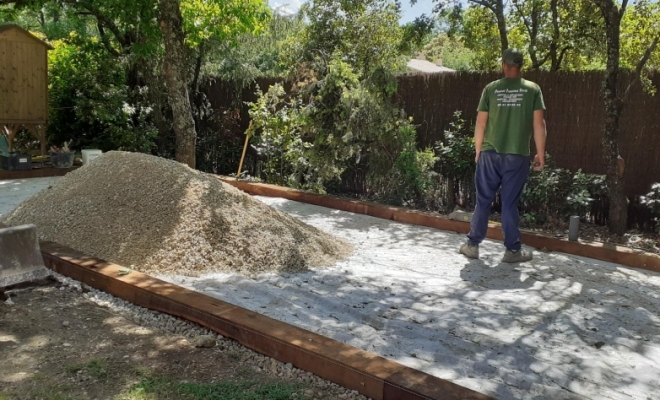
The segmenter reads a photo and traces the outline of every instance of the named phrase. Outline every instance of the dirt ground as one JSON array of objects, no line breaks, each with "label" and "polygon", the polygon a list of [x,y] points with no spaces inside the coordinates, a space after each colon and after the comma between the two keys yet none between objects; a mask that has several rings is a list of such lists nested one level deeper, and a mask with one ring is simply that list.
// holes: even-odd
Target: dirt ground
[{"label": "dirt ground", "polygon": [[245,360],[245,355],[221,344],[213,348],[197,348],[187,339],[141,326],[88,300],[81,294],[49,281],[35,287],[7,291],[13,304],[0,303],[0,400],[27,399],[61,400],[72,399],[150,400],[155,399],[312,399],[335,399],[344,397],[331,387],[307,382],[302,378],[277,376],[260,369],[253,360]]}]

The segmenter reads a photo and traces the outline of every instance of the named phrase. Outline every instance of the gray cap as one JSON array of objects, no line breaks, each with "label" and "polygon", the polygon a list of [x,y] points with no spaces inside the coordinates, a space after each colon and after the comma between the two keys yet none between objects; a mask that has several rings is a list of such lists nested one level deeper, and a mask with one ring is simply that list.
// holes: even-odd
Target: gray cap
[{"label": "gray cap", "polygon": [[515,48],[509,48],[504,51],[502,57],[498,60],[501,64],[503,62],[508,65],[513,66],[522,67],[524,62],[524,58],[522,52]]}]

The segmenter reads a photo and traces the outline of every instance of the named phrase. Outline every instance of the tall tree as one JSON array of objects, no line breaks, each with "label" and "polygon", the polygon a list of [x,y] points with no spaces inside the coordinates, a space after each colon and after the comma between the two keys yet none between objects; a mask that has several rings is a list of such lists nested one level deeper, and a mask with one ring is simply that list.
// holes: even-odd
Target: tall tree
[{"label": "tall tree", "polygon": [[627,227],[628,213],[628,206],[625,191],[625,161],[620,154],[620,120],[621,114],[629,98],[632,86],[641,79],[644,67],[656,48],[660,37],[658,31],[648,32],[652,37],[651,42],[639,60],[635,72],[635,77],[620,97],[618,91],[620,67],[620,54],[621,22],[628,7],[628,0],[623,0],[620,6],[615,0],[593,0],[601,12],[606,30],[607,44],[607,65],[603,85],[603,95],[605,102],[606,116],[602,136],[603,155],[607,173],[607,181],[610,203],[608,224],[611,232],[621,235],[625,233]]},{"label": "tall tree", "polygon": [[180,162],[186,164],[191,168],[195,168],[196,133],[188,89],[185,38],[183,27],[183,20],[178,0],[159,0],[159,24],[163,37],[165,49],[164,69],[166,81],[168,86],[168,97],[173,116],[173,126],[176,137],[175,159]]},{"label": "tall tree", "polygon": [[[500,38],[501,51],[506,50],[509,46],[508,31],[506,13],[505,0],[467,0],[469,4],[481,7],[492,12],[493,16],[495,20]],[[460,10],[461,6],[460,2],[456,0],[431,0],[435,3],[434,11],[439,12],[446,11],[453,3],[456,10]],[[418,0],[410,0],[410,4],[416,4]],[[396,3],[399,4],[401,0],[397,0]]]},{"label": "tall tree", "polygon": [[[16,8],[28,8],[38,13],[40,21],[45,23],[44,9],[68,10],[82,18],[93,18],[98,39],[114,57],[133,56],[139,54],[144,58],[160,58],[163,44],[165,49],[164,72],[168,88],[168,96],[173,116],[173,126],[176,136],[175,159],[194,167],[196,133],[188,94],[190,81],[197,82],[189,77],[198,73],[207,52],[204,45],[211,39],[228,46],[233,45],[241,33],[259,33],[271,17],[271,13],[265,0],[148,0],[144,1],[118,0],[0,0],[0,6],[10,5]],[[196,63],[191,61],[191,54],[196,52],[199,56]],[[136,79],[135,74],[129,73],[128,80]],[[154,10],[158,10],[158,20],[154,14]]]},{"label": "tall tree", "polygon": [[503,0],[467,0],[471,3],[485,8],[491,11],[495,18],[500,37],[501,48],[502,52],[509,48],[509,41],[508,36],[507,21],[505,13],[505,5]]}]

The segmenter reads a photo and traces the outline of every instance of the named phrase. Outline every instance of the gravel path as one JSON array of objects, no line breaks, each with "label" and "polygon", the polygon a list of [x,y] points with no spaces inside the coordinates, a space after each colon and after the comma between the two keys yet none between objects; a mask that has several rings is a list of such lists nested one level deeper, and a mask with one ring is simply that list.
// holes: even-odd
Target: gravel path
[{"label": "gravel path", "polygon": [[263,275],[255,279],[234,275],[213,274],[197,278],[161,277],[181,285],[378,354],[500,399],[655,399],[660,388],[660,274],[558,253],[537,253],[533,262],[516,266],[501,264],[501,244],[489,241],[482,246],[482,260],[470,262],[455,251],[464,238],[460,235],[279,199],[259,198],[264,202],[330,233],[347,239],[357,247],[355,255],[333,267],[295,275]]},{"label": "gravel path", "polygon": [[6,215],[22,202],[27,199],[36,194],[59,179],[60,178],[40,178],[16,180],[0,180],[0,218]]},{"label": "gravel path", "polygon": [[469,262],[455,251],[464,238],[460,235],[424,228],[279,199],[259,198],[264,202],[327,232],[349,240],[357,248],[353,257],[330,268],[321,268],[305,274],[262,275],[252,280],[238,275],[210,274],[199,278],[160,277],[181,285],[381,355],[500,399],[655,399],[660,388],[660,274],[558,253],[537,253],[533,262],[516,266],[501,264],[501,244],[487,240],[482,247],[482,260]]}]

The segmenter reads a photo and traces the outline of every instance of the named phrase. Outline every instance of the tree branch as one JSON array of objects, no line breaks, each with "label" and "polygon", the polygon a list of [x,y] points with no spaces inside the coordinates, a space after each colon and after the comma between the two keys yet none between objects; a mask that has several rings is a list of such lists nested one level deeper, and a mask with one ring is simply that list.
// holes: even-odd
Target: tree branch
[{"label": "tree branch", "polygon": [[556,69],[557,70],[559,70],[561,67],[562,62],[566,52],[571,49],[572,49],[572,46],[568,45],[570,46],[567,46],[562,49],[558,58]]},{"label": "tree branch", "polygon": [[619,17],[622,18],[623,18],[624,15],[628,4],[628,0],[623,0],[622,3],[619,13]]},{"label": "tree branch", "polygon": [[112,20],[102,13],[99,9],[95,7],[91,4],[84,2],[80,2],[76,0],[65,0],[70,4],[79,6],[85,9],[92,15],[106,28],[111,31],[118,43],[120,43],[124,48],[129,46],[131,43],[126,43],[122,34],[120,30],[116,24]]},{"label": "tree branch", "polygon": [[108,38],[105,33],[105,30],[102,23],[101,22],[97,20],[97,26],[102,42],[104,46],[108,51],[108,52],[116,57],[120,57],[120,53],[113,47],[112,46]]},{"label": "tree branch", "polygon": [[197,93],[198,89],[198,85],[201,68],[205,54],[205,47],[203,41],[198,47],[198,54],[196,60],[193,78],[191,88],[191,93]]},{"label": "tree branch", "polygon": [[468,1],[482,6],[489,9],[494,13],[497,14],[497,10],[494,4],[485,0],[470,0]]},{"label": "tree branch", "polygon": [[635,74],[633,79],[627,87],[622,100],[622,104],[626,104],[631,94],[631,90],[636,83],[641,80],[641,75],[643,71],[644,67],[658,44],[660,40],[660,36],[656,36],[651,44],[647,49],[642,57],[639,61],[636,68]]}]

